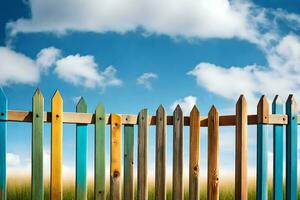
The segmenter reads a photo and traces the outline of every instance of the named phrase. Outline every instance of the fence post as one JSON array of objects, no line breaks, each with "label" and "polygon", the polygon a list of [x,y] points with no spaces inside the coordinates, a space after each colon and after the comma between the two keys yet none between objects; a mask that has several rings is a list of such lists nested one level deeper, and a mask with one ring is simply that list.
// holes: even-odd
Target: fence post
[{"label": "fence post", "polygon": [[[83,200],[87,199],[87,125],[85,124],[77,124],[76,127],[76,193],[75,191],[76,196],[76,200]],[[76,107],[76,112],[81,113],[86,113],[87,111],[87,105],[82,96]]]},{"label": "fence post", "polygon": [[208,200],[218,200],[219,198],[219,115],[215,106],[212,106],[212,107],[209,112],[208,117],[208,166],[207,170],[208,170],[207,192]]},{"label": "fence post", "polygon": [[166,117],[166,113],[164,108],[161,104],[156,112],[156,151],[155,172],[155,199],[158,200],[165,200],[166,198],[166,146],[166,121],[167,121]]},{"label": "fence post", "polygon": [[183,147],[184,143],[183,132],[184,119],[182,111],[179,105],[178,104],[173,114],[173,196],[173,200],[183,200],[184,198],[183,175]]},{"label": "fence post", "polygon": [[298,135],[297,128],[298,119],[297,114],[297,104],[293,96],[294,95],[289,95],[289,96],[286,103],[286,113],[288,116],[288,124],[286,127],[286,199],[295,200],[297,199],[297,191],[298,187],[297,182],[298,177],[297,176],[297,133]]},{"label": "fence post", "polygon": [[[283,198],[283,189],[282,191],[283,183],[283,125],[273,125],[273,177],[273,200],[282,200]],[[283,104],[280,100],[278,95],[276,95],[273,101],[272,106],[272,113],[275,114],[283,114]]]},{"label": "fence post", "polygon": [[8,104],[7,99],[4,92],[2,88],[0,88],[0,195],[0,200],[6,200],[7,196],[6,169],[6,153],[7,133],[7,122],[5,121],[1,121],[2,120],[7,120],[7,110]]},{"label": "fence post", "polygon": [[144,109],[139,113],[138,118],[138,179],[137,184],[138,194],[137,199],[140,200],[148,200],[148,148],[148,109]]},{"label": "fence post", "polygon": [[50,195],[52,200],[58,200],[62,199],[62,144],[63,112],[63,101],[61,96],[58,90],[57,90],[54,95],[52,99],[52,103],[51,130],[51,167],[50,188]]},{"label": "fence post", "polygon": [[44,99],[42,94],[40,90],[38,89],[37,89],[33,97],[33,111],[32,132],[32,183],[31,181],[32,192],[31,197],[32,195],[32,200],[43,200],[44,198],[44,194],[43,173],[43,125]]},{"label": "fence post", "polygon": [[127,200],[134,200],[134,125],[124,125],[124,199]]},{"label": "fence post", "polygon": [[247,189],[248,191],[247,184],[247,123],[248,119],[247,112],[247,103],[245,98],[242,94],[236,104],[236,146],[235,173],[235,199],[243,200],[247,200]]},{"label": "fence post", "polygon": [[256,187],[257,195],[256,199],[259,200],[267,200],[268,198],[268,182],[267,184],[268,178],[268,168],[267,164],[268,160],[267,153],[268,153],[267,144],[267,140],[268,136],[267,131],[267,125],[269,118],[269,105],[266,97],[263,95],[260,100],[257,107],[257,115],[258,119],[257,130],[257,170]]},{"label": "fence post", "polygon": [[122,140],[121,123],[122,125],[121,117],[120,115],[112,114],[111,115],[111,157],[110,178],[110,200],[121,200],[121,182],[120,177],[121,179],[121,152]]},{"label": "fence post", "polygon": [[200,118],[199,111],[197,107],[195,105],[190,113],[190,156],[189,173],[189,199],[192,200],[198,200],[199,198],[199,172],[200,144]]},{"label": "fence post", "polygon": [[105,173],[105,155],[106,151],[105,146],[105,123],[106,119],[105,113],[105,109],[102,103],[99,103],[95,111],[95,132],[94,139],[95,137],[94,145],[95,143],[94,150],[94,199],[97,200],[105,200],[106,198],[105,182],[106,178]]}]

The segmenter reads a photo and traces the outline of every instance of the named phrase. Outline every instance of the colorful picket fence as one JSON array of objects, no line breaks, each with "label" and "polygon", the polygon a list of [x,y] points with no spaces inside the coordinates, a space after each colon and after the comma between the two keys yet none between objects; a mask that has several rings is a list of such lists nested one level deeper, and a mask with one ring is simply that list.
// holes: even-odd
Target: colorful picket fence
[{"label": "colorful picket fence", "polygon": [[[32,111],[8,110],[8,102],[2,89],[0,95],[0,200],[6,200],[6,145],[7,125],[8,121],[32,123],[32,173],[31,192],[33,200],[42,200],[44,196],[43,173],[43,129],[44,123],[51,123],[51,162],[50,195],[52,200],[62,199],[62,145],[63,123],[76,124],[76,200],[87,200],[87,126],[95,123],[95,148],[94,200],[105,200],[107,192],[105,182],[105,139],[106,135],[105,130],[106,125],[110,125],[110,195],[111,200],[134,200],[134,126],[138,125],[137,194],[137,200],[148,200],[148,129],[150,124],[156,126],[155,196],[156,200],[166,200],[166,155],[167,125],[173,126],[173,179],[172,194],[173,200],[183,200],[184,196],[183,165],[183,154],[184,126],[189,126],[190,143],[189,148],[189,200],[199,200],[200,144],[200,127],[208,127],[208,155],[207,200],[214,200],[219,199],[219,132],[219,126],[235,126],[236,133],[235,144],[236,155],[235,164],[235,199],[247,200],[247,125],[257,125],[257,192],[256,196],[258,200],[268,200],[267,144],[268,136],[267,125],[273,125],[274,168],[273,173],[273,200],[283,199],[283,156],[284,126],[286,126],[286,199],[297,200],[297,127],[300,122],[300,117],[297,116],[297,105],[293,96],[289,96],[285,105],[285,115],[283,111],[283,104],[276,95],[272,105],[272,114],[270,113],[267,99],[263,95],[258,104],[256,115],[249,115],[247,111],[247,104],[243,94],[236,103],[236,114],[219,116],[217,109],[212,105],[207,117],[201,116],[198,109],[195,105],[189,116],[184,116],[179,104],[174,111],[173,116],[167,116],[163,106],[159,106],[155,116],[149,116],[147,109],[143,109],[138,115],[116,114],[106,114],[103,104],[99,103],[94,113],[87,113],[87,105],[83,97],[79,100],[74,113],[63,112],[63,99],[57,90],[52,99],[52,107],[51,112],[44,112],[44,101],[41,91],[37,90],[33,97]],[[122,129],[124,129],[124,162],[121,162],[122,152]],[[120,194],[122,185],[124,185],[124,194]],[[123,164],[124,174],[121,174]]]}]

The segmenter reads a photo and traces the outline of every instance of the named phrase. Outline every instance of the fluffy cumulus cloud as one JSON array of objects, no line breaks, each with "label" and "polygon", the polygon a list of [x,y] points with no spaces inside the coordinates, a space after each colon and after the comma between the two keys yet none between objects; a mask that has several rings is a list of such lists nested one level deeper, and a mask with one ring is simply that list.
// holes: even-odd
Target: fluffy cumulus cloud
[{"label": "fluffy cumulus cloud", "polygon": [[55,71],[60,78],[75,85],[81,85],[88,88],[93,88],[97,86],[104,88],[108,86],[118,86],[122,84],[121,80],[115,77],[117,70],[112,66],[107,67],[103,72],[98,72],[98,65],[96,64],[93,56],[81,56],[78,54],[74,55],[70,55],[57,61]]},{"label": "fluffy cumulus cloud", "polygon": [[51,68],[55,68],[50,72],[54,71],[59,77],[67,82],[89,88],[99,87],[103,89],[109,86],[118,86],[122,84],[122,81],[116,77],[117,70],[112,66],[107,67],[103,71],[99,71],[93,56],[89,55],[85,56],[80,56],[79,54],[62,57],[61,50],[54,47],[50,47],[43,49],[37,54],[36,59],[33,59],[21,53],[19,53],[7,47],[0,47],[0,64],[0,86],[20,83],[21,84],[35,84],[39,82],[42,75],[47,73]]},{"label": "fluffy cumulus cloud", "polygon": [[182,110],[185,115],[188,115],[192,109],[195,104],[196,106],[197,98],[193,96],[187,96],[181,99],[175,100],[172,104],[170,108],[173,112],[178,104],[179,106],[180,104],[180,106]]},{"label": "fluffy cumulus cloud", "polygon": [[145,73],[141,75],[141,76],[137,78],[137,82],[139,85],[143,85],[146,89],[151,90],[152,88],[152,82],[151,82],[152,80],[157,78],[158,77],[157,74],[149,72],[147,73]]},{"label": "fluffy cumulus cloud", "polygon": [[61,55],[61,51],[58,49],[54,47],[49,47],[44,49],[43,49],[39,52],[37,56],[36,63],[43,71],[47,71],[49,67],[51,67],[57,60],[60,56]]},{"label": "fluffy cumulus cloud", "polygon": [[298,96],[300,95],[300,67],[300,38],[293,34],[289,34],[281,39],[278,44],[266,51],[266,57],[268,62],[268,66],[259,66],[255,65],[243,66],[233,66],[228,68],[209,63],[200,63],[192,70],[187,74],[194,76],[199,86],[204,87],[209,91],[229,99],[237,99],[240,94],[244,93],[249,101],[254,104],[260,94],[265,94],[272,97],[276,94],[286,97],[290,92]]},{"label": "fluffy cumulus cloud", "polygon": [[246,1],[214,0],[208,1],[200,0],[190,0],[186,1],[180,0],[167,0],[163,1],[155,0],[91,0],[87,1],[75,0],[55,0],[47,2],[40,0],[28,1],[31,12],[31,18],[21,18],[16,21],[7,24],[7,28],[11,36],[13,36],[20,32],[53,32],[59,34],[63,34],[69,31],[92,31],[101,33],[111,31],[122,33],[135,30],[141,28],[145,33],[163,34],[175,37],[177,36],[197,38],[231,38],[235,37],[247,40],[256,43],[261,42],[258,38],[259,35],[258,26],[267,22],[264,19],[264,9]]}]

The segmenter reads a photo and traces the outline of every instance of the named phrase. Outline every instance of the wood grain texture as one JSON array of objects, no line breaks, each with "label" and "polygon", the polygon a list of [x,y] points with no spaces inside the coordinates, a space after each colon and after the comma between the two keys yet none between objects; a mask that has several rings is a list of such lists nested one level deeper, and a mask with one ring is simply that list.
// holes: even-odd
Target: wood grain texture
[{"label": "wood grain texture", "polygon": [[134,200],[134,125],[124,125],[124,200]]},{"label": "wood grain texture", "polygon": [[173,192],[172,199],[175,200],[183,200],[184,198],[184,191],[183,172],[183,156],[184,144],[183,125],[184,121],[183,117],[183,113],[182,110],[178,104],[173,113],[174,118],[173,127]]},{"label": "wood grain texture", "polygon": [[212,107],[209,112],[208,117],[208,168],[207,193],[207,199],[210,200],[218,200],[219,198],[219,145],[219,117],[217,109],[213,106]]},{"label": "wood grain texture", "polygon": [[139,113],[138,118],[138,173],[137,188],[138,190],[137,195],[137,199],[140,200],[148,200],[148,122],[148,109],[144,109]]},{"label": "wood grain texture", "polygon": [[298,167],[297,160],[297,136],[298,132],[297,127],[297,104],[293,96],[294,95],[290,95],[287,100],[286,105],[286,113],[289,117],[288,118],[288,124],[286,127],[286,199],[292,199],[290,200],[298,199],[298,191],[297,193],[298,186],[297,165]]},{"label": "wood grain texture", "polygon": [[105,130],[105,119],[106,121],[105,109],[102,103],[99,103],[95,111],[95,133],[94,137],[95,141],[94,142],[95,146],[94,157],[94,197],[95,200],[104,200],[106,199],[105,178],[106,178],[105,173],[105,156],[106,152],[105,145],[105,137],[106,139]]},{"label": "wood grain texture", "polygon": [[[82,113],[64,112],[64,119],[63,123],[70,124],[95,124],[95,114],[87,113]],[[24,122],[32,122],[32,112],[28,111],[16,110],[8,110],[8,116],[7,121]],[[280,124],[287,125],[287,115],[284,114],[280,115],[279,114],[275,115],[270,114],[268,118],[267,124]],[[220,126],[235,126],[236,120],[236,115],[223,115],[219,117],[219,122]],[[138,119],[137,115],[123,114],[119,114],[122,118],[122,125],[134,125],[138,124]],[[257,115],[248,115],[248,125],[256,125],[258,122]],[[208,127],[208,121],[207,117],[202,116],[204,117],[200,117],[200,127]],[[44,112],[44,122],[51,123],[51,112]],[[148,116],[148,125],[156,125],[156,116]],[[185,115],[184,120],[184,126],[190,126],[190,117]],[[167,116],[167,125],[173,125],[173,116]],[[110,114],[106,114],[106,124],[110,124]],[[300,115],[298,118],[298,124],[300,124]]]},{"label": "wood grain texture", "polygon": [[44,103],[44,99],[42,94],[40,90],[38,89],[37,89],[33,97],[33,111],[32,134],[32,170],[31,195],[31,199],[34,200],[43,200],[44,198],[44,194],[43,171],[43,121]]},{"label": "wood grain texture", "polygon": [[61,96],[58,90],[57,90],[52,98],[52,114],[51,135],[51,167],[50,188],[50,194],[51,200],[58,200],[62,199],[62,141],[63,135],[62,137],[63,127],[63,101]]},{"label": "wood grain texture", "polygon": [[241,95],[236,105],[236,129],[235,127],[236,135],[236,148],[235,169],[235,199],[243,200],[247,200],[248,197],[247,194],[248,187],[247,182],[247,103],[245,97]]},{"label": "wood grain texture", "polygon": [[257,109],[257,114],[260,122],[257,126],[257,170],[256,189],[257,193],[256,194],[256,199],[259,200],[267,200],[268,198],[268,186],[267,182],[268,178],[268,160],[267,153],[268,155],[267,141],[268,137],[267,132],[268,134],[267,126],[264,121],[266,120],[268,115],[269,115],[269,105],[267,100],[265,96],[262,96],[258,104]]},{"label": "wood grain texture", "polygon": [[156,157],[155,166],[155,199],[158,200],[165,200],[166,198],[166,133],[166,113],[164,108],[161,104],[156,112],[156,154],[155,159]]},{"label": "wood grain texture", "polygon": [[198,108],[194,106],[190,114],[190,148],[189,152],[190,156],[189,171],[189,199],[192,200],[198,200],[200,192],[198,191],[200,190],[199,185],[199,170],[200,162],[199,164],[200,152],[200,114]]},{"label": "wood grain texture", "polygon": [[[283,125],[274,125],[273,128],[273,200],[282,200],[283,198]],[[278,95],[277,94],[273,101],[272,106],[272,113],[275,114],[283,114],[283,104]]]},{"label": "wood grain texture", "polygon": [[[6,165],[6,155],[7,135],[7,122],[5,121],[0,121],[0,200],[6,200],[7,196],[7,184]],[[0,120],[7,120],[7,114],[8,104],[6,96],[1,87],[0,90]]]},{"label": "wood grain texture", "polygon": [[111,123],[112,121],[111,128],[111,157],[110,162],[111,160],[110,171],[110,200],[121,200],[121,149],[122,143],[121,120],[121,116],[113,114],[111,116]]},{"label": "wood grain texture", "polygon": [[[81,124],[77,124],[76,127],[76,179],[75,196],[76,200],[86,200],[87,198],[87,137],[87,125]],[[87,105],[84,99],[81,97],[76,107],[76,112],[84,113],[87,112]]]}]

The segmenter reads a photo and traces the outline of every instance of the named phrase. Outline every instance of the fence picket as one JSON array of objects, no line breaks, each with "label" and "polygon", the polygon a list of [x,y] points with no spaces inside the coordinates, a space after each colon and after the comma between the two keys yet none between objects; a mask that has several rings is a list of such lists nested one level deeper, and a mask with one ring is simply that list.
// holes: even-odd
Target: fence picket
[{"label": "fence picket", "polygon": [[[6,169],[6,153],[7,133],[7,122],[5,121],[0,121],[0,200],[6,200],[7,196]],[[1,87],[0,90],[0,120],[7,120],[7,110],[8,104],[6,96]]]},{"label": "fence picket", "polygon": [[189,150],[190,155],[189,174],[189,199],[192,200],[198,200],[199,198],[199,166],[200,150],[200,115],[197,106],[194,106],[191,112],[190,113],[190,152]]},{"label": "fence picket", "polygon": [[293,96],[294,95],[290,95],[287,100],[286,105],[286,113],[288,116],[288,124],[286,127],[286,199],[296,200],[298,195],[297,196],[297,191],[298,187],[297,180],[298,176],[297,175],[297,125],[298,118],[297,117],[297,104]]},{"label": "fence picket", "polygon": [[44,99],[42,94],[40,90],[38,89],[37,89],[33,97],[33,111],[32,132],[32,184],[31,182],[32,190],[32,200],[43,200],[44,198],[44,193],[43,172],[43,123]]},{"label": "fence picket", "polygon": [[218,200],[219,198],[219,115],[217,109],[213,105],[209,112],[208,117],[208,169],[207,167],[208,173],[207,190],[207,194],[208,200]]},{"label": "fence picket", "polygon": [[184,118],[183,115],[182,110],[178,104],[173,114],[173,166],[173,200],[183,200],[184,198],[184,194],[183,175],[183,146],[184,142],[183,133]]},{"label": "fence picket", "polygon": [[158,200],[165,200],[166,198],[166,146],[166,113],[164,108],[161,104],[156,112],[156,118],[157,116],[156,125],[156,158],[155,165],[156,163],[155,172],[155,199]]},{"label": "fence picket", "polygon": [[105,173],[105,138],[106,138],[105,133],[105,122],[106,120],[105,109],[102,103],[99,103],[95,111],[95,138],[94,165],[94,199],[97,200],[105,200],[106,198],[106,193],[105,182],[106,178]]},{"label": "fence picket", "polygon": [[269,105],[266,97],[262,96],[258,104],[257,109],[258,120],[257,129],[257,168],[256,191],[257,189],[256,198],[258,200],[267,200],[268,198],[268,186],[267,182],[268,178],[267,153],[268,153],[267,144],[267,140],[268,136],[267,127],[266,123],[268,123],[269,113]]},{"label": "fence picket", "polygon": [[138,200],[148,200],[148,168],[147,170],[148,164],[148,109],[144,109],[139,113],[138,118],[138,175],[137,186],[138,190],[137,197]]},{"label": "fence picket", "polygon": [[[282,191],[283,183],[283,125],[274,125],[273,128],[273,180],[273,200],[282,200],[283,198],[283,189]],[[279,100],[279,96],[277,94],[273,101],[272,106],[272,113],[275,114],[283,114],[283,103]]]},{"label": "fence picket", "polygon": [[58,90],[57,90],[52,98],[52,102],[51,131],[51,167],[50,188],[50,196],[52,200],[58,200],[62,199],[62,142],[63,110],[63,101],[61,96]]},{"label": "fence picket", "polygon": [[134,126],[132,125],[124,125],[124,199],[127,200],[134,200]]},{"label": "fence picket", "polygon": [[110,200],[121,200],[121,179],[120,181],[121,175],[121,148],[122,142],[121,121],[121,115],[111,114],[111,157],[110,178]]},{"label": "fence picket", "polygon": [[245,97],[241,95],[236,105],[236,150],[235,171],[235,199],[246,200],[247,200],[247,189],[248,191],[247,184],[247,122],[247,103]]},{"label": "fence picket", "polygon": [[[76,200],[86,200],[87,198],[87,125],[83,124],[77,124],[76,127],[76,193],[75,191],[76,196]],[[87,111],[87,105],[82,96],[76,107],[76,112],[81,113],[86,113]]]}]

